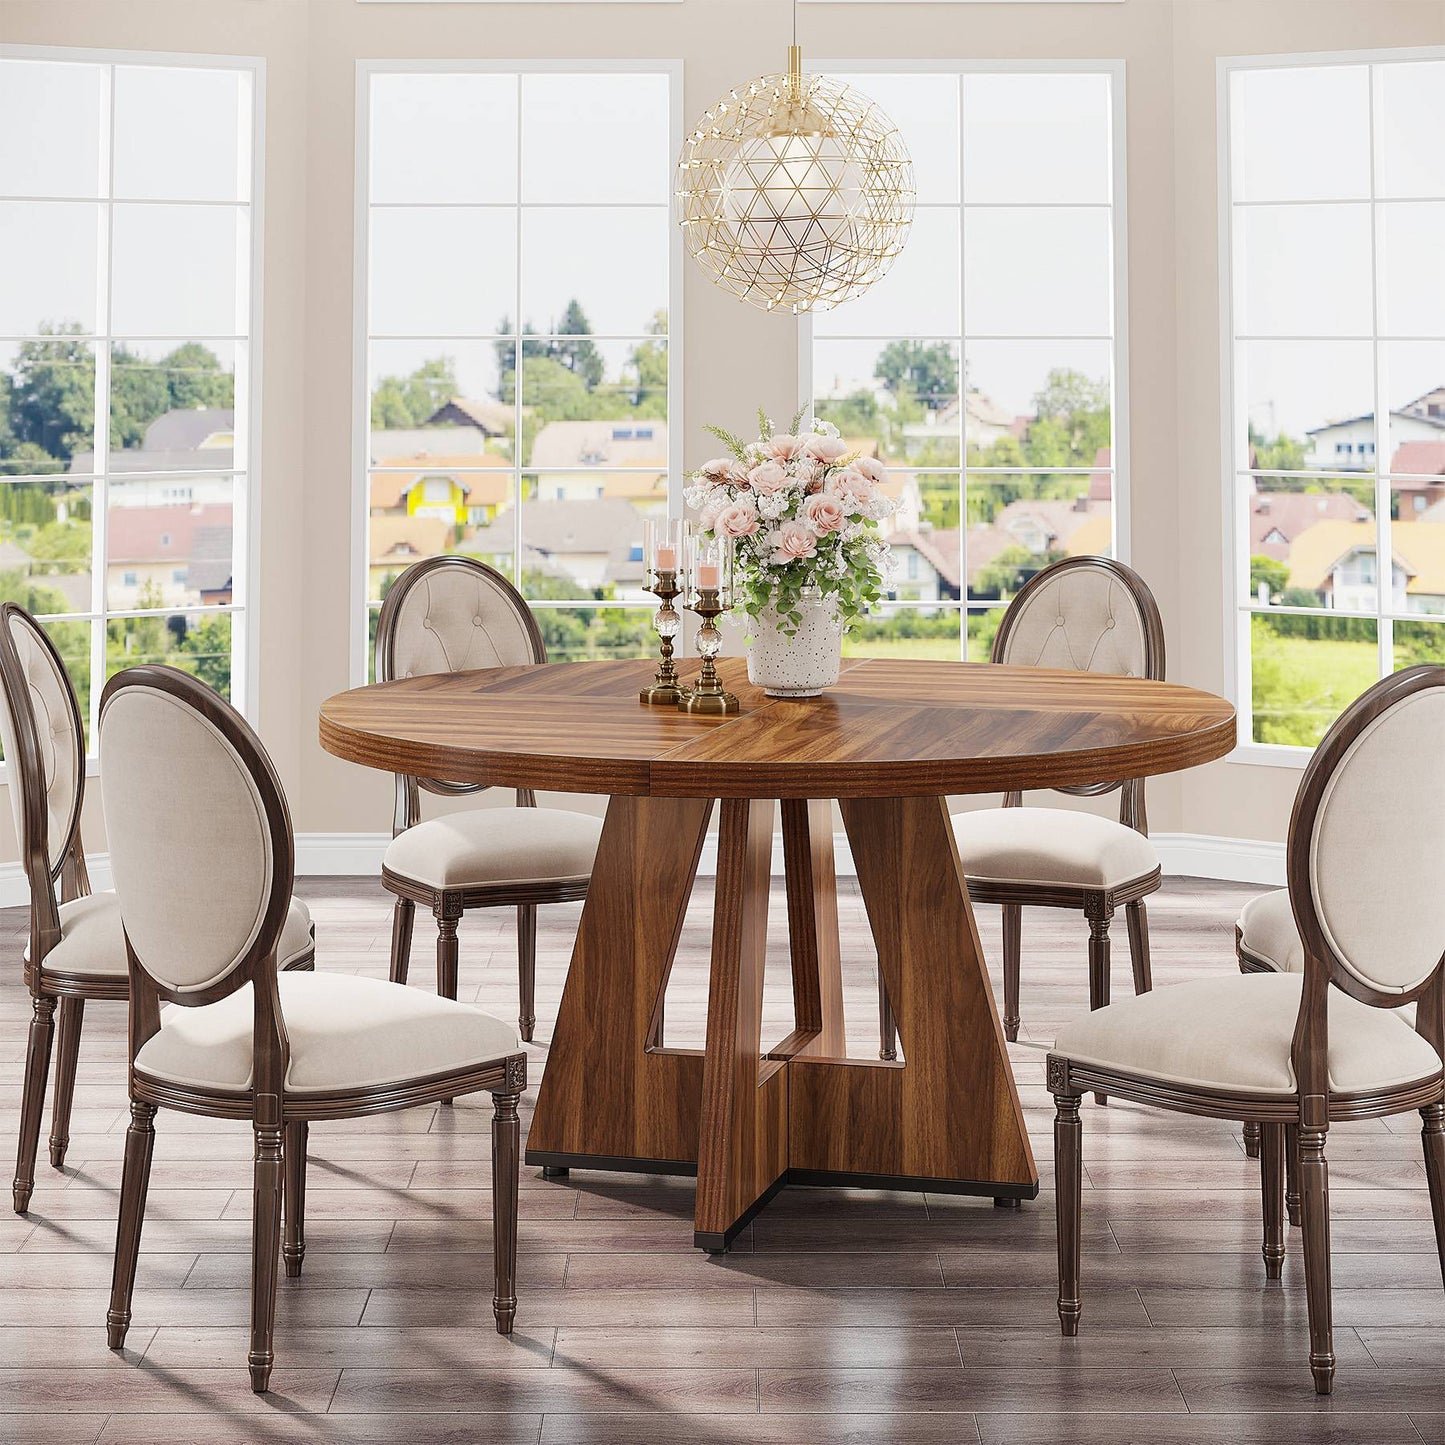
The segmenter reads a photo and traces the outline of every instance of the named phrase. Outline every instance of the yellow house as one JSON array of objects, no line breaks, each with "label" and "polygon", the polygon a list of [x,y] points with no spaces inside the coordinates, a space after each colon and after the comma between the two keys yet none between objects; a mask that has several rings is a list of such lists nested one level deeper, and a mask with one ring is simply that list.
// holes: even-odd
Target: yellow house
[{"label": "yellow house", "polygon": [[433,518],[461,528],[490,524],[511,497],[511,469],[506,459],[486,454],[461,456],[428,457],[423,460],[414,457],[381,459],[378,466],[405,469],[373,472],[370,482],[370,511],[373,517],[402,515],[413,518]]}]

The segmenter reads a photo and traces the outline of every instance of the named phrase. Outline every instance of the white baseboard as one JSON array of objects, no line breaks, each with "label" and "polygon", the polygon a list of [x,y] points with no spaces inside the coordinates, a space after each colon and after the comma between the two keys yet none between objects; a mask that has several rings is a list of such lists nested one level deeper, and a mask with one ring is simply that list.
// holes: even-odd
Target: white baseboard
[{"label": "white baseboard", "polygon": [[[1284,846],[1280,843],[1187,833],[1157,833],[1152,835],[1166,876],[1186,876],[1282,887],[1285,882]],[[378,876],[389,833],[302,833],[294,840],[297,877],[348,876]],[[28,889],[20,863],[0,863],[0,907],[24,906],[28,901]],[[87,854],[87,865],[92,887],[98,891],[112,886],[108,854]],[[845,835],[838,833],[834,838],[837,874],[855,877],[856,871]],[[708,834],[701,858],[699,871],[707,876],[716,872],[716,834]],[[773,869],[782,872],[781,837],[774,842]]]}]

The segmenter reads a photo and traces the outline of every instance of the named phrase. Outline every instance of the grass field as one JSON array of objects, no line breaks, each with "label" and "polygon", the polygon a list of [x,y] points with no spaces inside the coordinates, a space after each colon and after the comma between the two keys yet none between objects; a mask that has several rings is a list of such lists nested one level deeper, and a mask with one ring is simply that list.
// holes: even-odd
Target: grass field
[{"label": "grass field", "polygon": [[1345,707],[1379,678],[1376,642],[1281,636],[1268,618],[1254,617],[1252,629],[1252,678],[1253,738],[1255,742],[1314,746]]}]

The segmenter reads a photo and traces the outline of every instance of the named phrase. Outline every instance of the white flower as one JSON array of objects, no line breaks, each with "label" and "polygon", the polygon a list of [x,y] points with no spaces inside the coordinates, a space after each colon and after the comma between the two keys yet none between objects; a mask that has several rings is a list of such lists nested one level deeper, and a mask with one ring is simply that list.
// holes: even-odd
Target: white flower
[{"label": "white flower", "polygon": [[756,499],[759,515],[766,520],[775,521],[782,517],[795,500],[795,496],[786,490],[767,494],[757,494]]},{"label": "white flower", "polygon": [[815,419],[813,423],[814,434],[836,438],[841,436],[837,426],[830,421]]}]

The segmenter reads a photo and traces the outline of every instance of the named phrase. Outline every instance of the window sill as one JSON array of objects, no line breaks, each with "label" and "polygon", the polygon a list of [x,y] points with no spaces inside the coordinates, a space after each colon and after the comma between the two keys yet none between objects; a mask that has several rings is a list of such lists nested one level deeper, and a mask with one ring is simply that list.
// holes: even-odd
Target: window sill
[{"label": "window sill", "polygon": [[1314,756],[1314,749],[1290,745],[1269,745],[1250,742],[1236,747],[1223,761],[1230,763],[1301,770],[1306,767]]}]

